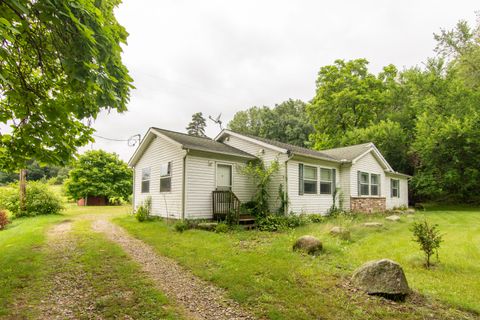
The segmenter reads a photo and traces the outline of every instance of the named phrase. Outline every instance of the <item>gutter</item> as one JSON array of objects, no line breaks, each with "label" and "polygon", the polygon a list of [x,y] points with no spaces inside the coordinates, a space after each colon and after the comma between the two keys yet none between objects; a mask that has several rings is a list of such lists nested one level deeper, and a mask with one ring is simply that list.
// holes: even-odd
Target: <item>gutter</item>
[{"label": "gutter", "polygon": [[288,182],[288,163],[294,156],[294,154],[290,152],[287,153],[290,153],[286,161],[285,162],[285,176],[284,180],[285,186],[284,196],[285,196],[287,200],[287,204],[285,207],[285,215],[289,214],[288,213],[289,207],[289,201]]},{"label": "gutter", "polygon": [[135,180],[136,172],[135,167],[132,167],[133,171],[133,177],[132,194],[132,214],[136,213],[135,212],[135,194],[136,178]]},{"label": "gutter", "polygon": [[182,206],[181,219],[184,220],[185,220],[186,200],[186,168],[187,156],[189,152],[189,149],[185,149],[186,152],[183,158],[183,163],[182,182]]}]

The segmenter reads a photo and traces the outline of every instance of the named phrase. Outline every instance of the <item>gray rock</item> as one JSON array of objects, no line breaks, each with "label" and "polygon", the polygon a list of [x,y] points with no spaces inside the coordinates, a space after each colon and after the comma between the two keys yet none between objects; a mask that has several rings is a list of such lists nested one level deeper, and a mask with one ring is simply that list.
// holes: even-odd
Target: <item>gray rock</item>
[{"label": "gray rock", "polygon": [[338,226],[334,226],[336,227],[332,227],[330,231],[330,234],[334,236],[338,236],[340,238],[344,240],[349,240],[350,238],[350,232],[348,229]]},{"label": "gray rock", "polygon": [[366,263],[357,269],[352,276],[352,281],[355,286],[365,291],[369,294],[376,295],[382,295],[388,297],[405,297],[410,291],[405,275],[401,266],[397,263],[388,259],[381,259],[383,260],[371,261]]},{"label": "gray rock", "polygon": [[388,216],[384,219],[391,221],[398,221],[400,220],[400,216],[396,215],[392,215]]},{"label": "gray rock", "polygon": [[411,208],[410,208],[406,210],[406,213],[409,214],[415,214],[415,209]]},{"label": "gray rock", "polygon": [[303,251],[309,254],[314,255],[321,252],[323,250],[323,246],[320,240],[313,236],[307,235],[301,237],[296,240],[293,246],[293,250],[296,251]]},{"label": "gray rock", "polygon": [[215,230],[215,229],[218,224],[219,223],[213,222],[206,222],[204,223],[199,223],[197,226],[197,228],[202,230],[211,231]]},{"label": "gray rock", "polygon": [[375,228],[384,226],[383,225],[383,224],[378,222],[367,222],[363,224],[363,226],[368,227]]}]

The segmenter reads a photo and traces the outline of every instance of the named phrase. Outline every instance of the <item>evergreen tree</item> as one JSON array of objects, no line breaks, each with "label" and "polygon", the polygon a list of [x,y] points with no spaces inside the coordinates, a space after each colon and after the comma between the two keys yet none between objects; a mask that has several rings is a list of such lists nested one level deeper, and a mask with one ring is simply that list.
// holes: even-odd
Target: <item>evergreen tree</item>
[{"label": "evergreen tree", "polygon": [[189,135],[204,137],[206,137],[205,131],[206,125],[206,120],[203,116],[202,112],[197,112],[192,115],[192,120],[188,125],[186,128]]}]

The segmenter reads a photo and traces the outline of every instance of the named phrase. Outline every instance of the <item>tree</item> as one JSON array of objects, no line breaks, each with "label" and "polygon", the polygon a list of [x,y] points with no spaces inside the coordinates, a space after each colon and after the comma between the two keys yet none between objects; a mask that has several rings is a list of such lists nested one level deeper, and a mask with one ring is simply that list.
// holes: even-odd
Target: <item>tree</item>
[{"label": "tree", "polygon": [[197,112],[192,115],[192,120],[188,125],[186,128],[189,135],[204,137],[206,137],[205,130],[206,124],[206,120],[203,116],[202,112]]},{"label": "tree", "polygon": [[405,173],[413,173],[412,168],[408,160],[409,145],[408,136],[399,123],[388,120],[383,120],[376,124],[373,124],[368,127],[355,129],[348,131],[341,139],[341,145],[345,146],[370,142],[373,142],[392,167],[396,170]]},{"label": "tree", "polygon": [[308,114],[315,129],[315,133],[310,136],[315,148],[320,149],[335,147],[338,143],[338,138],[350,130],[357,128],[363,128],[378,121],[391,103],[391,97],[386,85],[392,83],[397,74],[397,69],[391,65],[384,68],[383,72],[376,76],[368,71],[368,61],[364,59],[358,59],[350,61],[336,60],[334,64],[322,67],[318,74],[316,94],[311,103],[307,108]]},{"label": "tree", "polygon": [[431,264],[431,257],[436,251],[438,259],[438,250],[442,241],[442,235],[440,235],[437,224],[430,225],[426,219],[422,222],[413,222],[412,230],[414,237],[413,241],[417,242],[419,244],[420,248],[425,254],[426,268],[430,268]]},{"label": "tree", "polygon": [[[121,2],[117,0],[96,1],[92,0],[65,1],[59,0],[0,0],[0,104],[0,123],[8,127],[0,132],[0,170],[10,172],[24,169],[30,159],[35,159],[41,163],[65,165],[72,157],[78,148],[92,140],[91,135],[93,130],[89,125],[91,119],[96,117],[101,110],[116,110],[121,113],[126,110],[132,80],[121,60],[121,43],[126,43],[127,32],[114,18],[114,8]],[[19,199],[24,203],[24,192]],[[20,182],[20,189],[24,190],[25,186]]]},{"label": "tree", "polygon": [[241,133],[248,134],[300,146],[307,146],[309,135],[313,132],[313,128],[308,119],[306,112],[306,104],[300,100],[290,99],[274,106],[274,108],[262,107],[254,107],[236,113],[228,125],[231,130]]},{"label": "tree", "polygon": [[118,155],[100,150],[93,150],[81,155],[74,164],[65,185],[67,195],[76,200],[90,196],[106,197],[110,200],[115,199],[122,199],[127,200],[132,191],[132,171],[125,162],[119,159]]}]

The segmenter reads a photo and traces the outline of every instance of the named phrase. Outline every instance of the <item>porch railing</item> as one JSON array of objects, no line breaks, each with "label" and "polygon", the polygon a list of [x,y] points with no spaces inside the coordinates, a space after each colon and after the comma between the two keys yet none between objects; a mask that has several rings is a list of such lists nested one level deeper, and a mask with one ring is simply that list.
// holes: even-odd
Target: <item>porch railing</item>
[{"label": "porch railing", "polygon": [[229,224],[238,224],[240,215],[240,207],[241,203],[237,196],[233,192],[229,190],[218,190],[212,192],[212,200],[213,216],[214,220],[225,220]]}]

